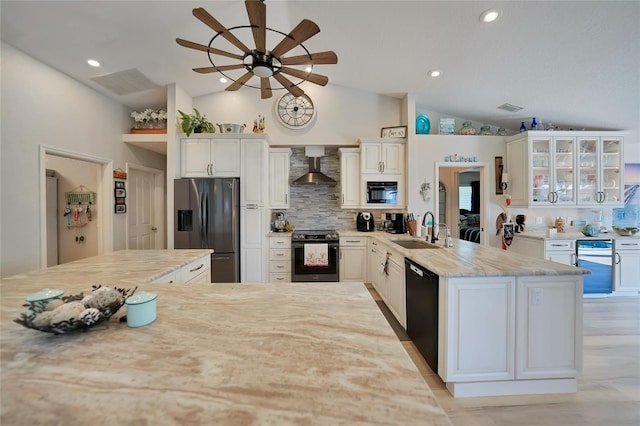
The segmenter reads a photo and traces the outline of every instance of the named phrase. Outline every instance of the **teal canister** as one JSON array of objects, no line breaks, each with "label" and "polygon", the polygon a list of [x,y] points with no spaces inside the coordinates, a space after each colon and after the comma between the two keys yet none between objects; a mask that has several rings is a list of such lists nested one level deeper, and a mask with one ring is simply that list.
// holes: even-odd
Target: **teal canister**
[{"label": "teal canister", "polygon": [[127,298],[125,302],[127,307],[127,325],[130,327],[141,327],[152,323],[156,318],[156,312],[157,294],[154,293],[141,291]]}]

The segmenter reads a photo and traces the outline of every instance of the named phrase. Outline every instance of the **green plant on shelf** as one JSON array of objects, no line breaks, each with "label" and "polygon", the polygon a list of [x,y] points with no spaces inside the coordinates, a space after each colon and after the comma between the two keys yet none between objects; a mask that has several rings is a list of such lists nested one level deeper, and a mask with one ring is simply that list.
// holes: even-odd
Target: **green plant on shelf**
[{"label": "green plant on shelf", "polygon": [[215,129],[214,124],[207,120],[206,116],[202,114],[194,107],[194,114],[187,114],[179,110],[177,111],[180,115],[180,126],[183,132],[189,137],[192,133],[215,133]]}]

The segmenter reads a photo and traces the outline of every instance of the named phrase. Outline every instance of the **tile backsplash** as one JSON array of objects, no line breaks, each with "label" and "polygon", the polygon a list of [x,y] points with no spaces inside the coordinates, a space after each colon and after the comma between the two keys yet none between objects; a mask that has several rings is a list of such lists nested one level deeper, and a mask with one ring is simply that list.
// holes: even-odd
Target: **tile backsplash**
[{"label": "tile backsplash", "polygon": [[[341,191],[340,186],[340,160],[337,147],[325,147],[325,155],[321,160],[321,171],[336,181],[337,186],[311,185],[290,185],[290,208],[285,210],[275,210],[271,212],[283,211],[287,220],[297,230],[308,230],[343,229],[356,230],[355,215],[359,210],[343,209],[340,206]],[[293,147],[290,163],[289,185],[294,180],[308,172],[309,168],[309,162],[304,147]],[[380,223],[380,216],[384,211],[376,211],[375,216],[376,224]]]}]

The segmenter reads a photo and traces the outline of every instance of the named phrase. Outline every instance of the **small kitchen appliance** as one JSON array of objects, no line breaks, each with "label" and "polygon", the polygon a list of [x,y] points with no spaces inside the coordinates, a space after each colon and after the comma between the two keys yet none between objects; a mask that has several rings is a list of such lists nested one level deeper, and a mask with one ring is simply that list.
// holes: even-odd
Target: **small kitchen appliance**
[{"label": "small kitchen appliance", "polygon": [[372,212],[359,212],[357,215],[356,226],[357,224],[357,231],[364,232],[370,232],[374,231],[374,220]]},{"label": "small kitchen appliance", "polygon": [[283,212],[278,212],[275,214],[275,218],[273,222],[273,229],[271,229],[275,232],[285,232],[286,230],[286,223],[287,223]]},{"label": "small kitchen appliance", "polygon": [[393,234],[403,234],[407,233],[406,223],[403,213],[385,213],[386,220],[388,224],[386,231]]}]

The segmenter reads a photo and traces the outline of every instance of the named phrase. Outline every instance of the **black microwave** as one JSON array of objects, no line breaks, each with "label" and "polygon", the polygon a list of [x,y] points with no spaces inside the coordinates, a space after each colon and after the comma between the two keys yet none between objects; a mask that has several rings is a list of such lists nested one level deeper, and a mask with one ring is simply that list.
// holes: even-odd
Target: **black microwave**
[{"label": "black microwave", "polygon": [[397,204],[398,186],[398,181],[366,181],[366,204]]}]

